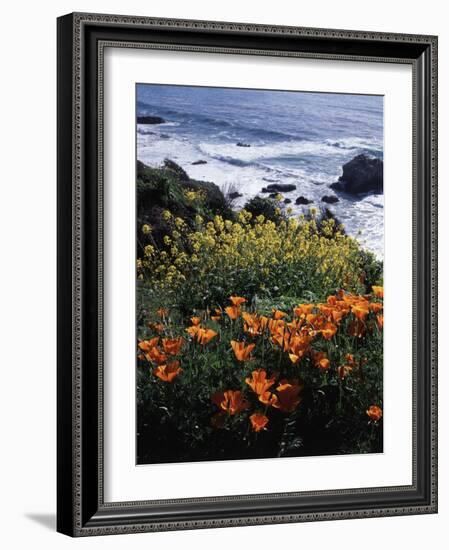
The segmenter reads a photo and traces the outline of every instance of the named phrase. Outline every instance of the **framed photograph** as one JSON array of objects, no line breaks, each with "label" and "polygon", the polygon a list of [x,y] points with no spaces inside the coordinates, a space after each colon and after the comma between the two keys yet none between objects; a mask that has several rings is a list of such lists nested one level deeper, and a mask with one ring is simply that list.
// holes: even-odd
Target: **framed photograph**
[{"label": "framed photograph", "polygon": [[58,532],[79,536],[427,513],[437,512],[437,231],[437,37],[78,13],[58,18]]}]

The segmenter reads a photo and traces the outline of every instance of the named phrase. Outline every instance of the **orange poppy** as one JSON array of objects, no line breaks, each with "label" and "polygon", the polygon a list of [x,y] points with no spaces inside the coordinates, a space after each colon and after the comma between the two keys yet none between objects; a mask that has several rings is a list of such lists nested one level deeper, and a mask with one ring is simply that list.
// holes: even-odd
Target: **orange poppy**
[{"label": "orange poppy", "polygon": [[267,375],[266,371],[262,369],[263,370],[257,370],[252,372],[252,378],[246,377],[245,381],[251,388],[256,394],[261,395],[268,391],[275,381],[275,377],[269,378],[267,380]]},{"label": "orange poppy", "polygon": [[290,413],[294,411],[300,402],[301,398],[300,394],[302,390],[302,386],[295,381],[291,383],[287,381],[281,381],[280,385],[276,389],[278,398],[277,402],[273,404],[273,407],[277,408],[283,412]]},{"label": "orange poppy", "polygon": [[244,330],[245,332],[254,336],[260,335],[262,332],[262,326],[260,321],[257,315],[253,315],[249,313],[244,311],[242,312],[242,316],[245,322],[244,325]]},{"label": "orange poppy", "polygon": [[155,337],[148,340],[139,341],[138,346],[142,351],[147,352],[158,344],[159,340],[159,337]]},{"label": "orange poppy", "polygon": [[336,296],[332,295],[330,296],[328,296],[327,300],[326,300],[329,305],[334,306],[336,305],[337,300]]},{"label": "orange poppy", "polygon": [[291,333],[287,330],[286,330],[284,326],[282,326],[278,329],[277,333],[272,334],[272,342],[275,344],[279,345],[282,349],[284,351],[288,351],[290,344]]},{"label": "orange poppy", "polygon": [[237,307],[241,305],[246,302],[246,299],[242,297],[234,296],[232,296],[229,298],[232,304],[232,305]]},{"label": "orange poppy", "polygon": [[185,329],[192,338],[196,336],[196,335],[200,329],[200,327],[201,326],[193,325]]},{"label": "orange poppy", "polygon": [[163,324],[161,323],[157,323],[149,322],[148,325],[148,327],[155,331],[159,333],[163,332],[164,328],[165,328]]},{"label": "orange poppy", "polygon": [[336,333],[337,331],[337,326],[332,323],[326,323],[325,327],[321,330],[321,333],[323,337],[327,340],[331,340]]},{"label": "orange poppy", "polygon": [[322,351],[318,351],[320,352],[312,352],[312,359],[314,363],[314,364],[319,370],[324,371],[329,369],[330,367],[330,362],[328,358],[326,353]]},{"label": "orange poppy", "polygon": [[380,330],[384,329],[383,328],[384,321],[384,317],[383,314],[379,314],[376,316],[377,322],[377,324]]},{"label": "orange poppy", "polygon": [[246,346],[244,342],[239,342],[232,340],[230,343],[236,357],[238,361],[247,361],[251,359],[250,355],[252,351],[255,347],[255,344],[250,344]]},{"label": "orange poppy", "polygon": [[269,420],[264,414],[260,413],[255,413],[250,416],[250,421],[253,429],[256,433],[266,429],[266,425],[268,424]]},{"label": "orange poppy", "polygon": [[318,306],[317,306],[320,312],[327,317],[329,317],[331,316],[334,309],[334,308],[330,306],[327,304],[318,304]]},{"label": "orange poppy", "polygon": [[168,316],[168,309],[164,308],[160,307],[162,308],[157,309],[156,314],[161,318],[166,318],[164,317]]},{"label": "orange poppy", "polygon": [[267,391],[260,395],[259,396],[259,401],[264,404],[268,406],[274,406],[277,402],[278,400],[277,395],[269,391]]},{"label": "orange poppy", "polygon": [[344,316],[345,314],[344,312],[339,310],[333,309],[331,313],[331,317],[333,322],[338,324]]},{"label": "orange poppy", "polygon": [[348,365],[341,365],[343,366],[339,366],[337,370],[339,378],[342,380],[348,375],[351,373],[352,369],[352,367]]},{"label": "orange poppy", "polygon": [[364,321],[369,312],[368,306],[365,306],[365,304],[356,304],[358,305],[353,305],[351,309],[352,312],[359,321]]},{"label": "orange poppy", "polygon": [[172,339],[164,338],[162,341],[163,348],[165,352],[166,353],[172,355],[178,355],[182,346],[185,340],[181,337],[178,338]]},{"label": "orange poppy", "polygon": [[382,298],[383,300],[384,295],[383,286],[372,286],[372,290],[374,294],[377,298]]},{"label": "orange poppy", "polygon": [[220,321],[222,314],[222,310],[218,308],[216,308],[215,311],[215,315],[211,315],[211,320],[215,321],[216,322]]},{"label": "orange poppy", "polygon": [[193,326],[199,326],[201,322],[201,318],[197,316],[193,316],[192,318],[191,316],[191,322]]},{"label": "orange poppy", "polygon": [[208,343],[215,337],[219,334],[211,329],[198,328],[200,329],[196,332],[196,338],[199,343],[203,345],[207,344]]},{"label": "orange poppy", "polygon": [[314,304],[301,304],[296,307],[293,309],[295,315],[299,317],[304,316],[311,314],[315,306]]},{"label": "orange poppy", "polygon": [[366,412],[371,421],[376,422],[380,420],[382,416],[382,410],[379,406],[375,405],[371,405]]},{"label": "orange poppy", "polygon": [[383,308],[383,304],[380,302],[372,302],[369,306],[370,310],[375,313],[379,313]]},{"label": "orange poppy", "polygon": [[273,317],[275,320],[279,320],[286,316],[287,315],[286,313],[279,310],[277,310],[273,309],[272,311]]},{"label": "orange poppy", "polygon": [[162,365],[166,363],[167,359],[167,355],[166,355],[160,351],[157,347],[152,347],[145,355],[145,356],[147,360],[157,364],[158,365]]},{"label": "orange poppy", "polygon": [[242,391],[228,390],[224,392],[218,392],[212,395],[211,398],[212,402],[218,406],[218,407],[232,416],[248,408],[249,404],[245,399]]},{"label": "orange poppy", "polygon": [[229,306],[225,308],[226,315],[227,314],[231,320],[235,320],[239,317],[240,313],[240,308],[237,306]]},{"label": "orange poppy", "polygon": [[179,366],[179,361],[173,361],[164,365],[160,365],[153,370],[153,375],[154,374],[163,381],[171,383],[174,379],[174,378],[178,376],[182,370]]}]

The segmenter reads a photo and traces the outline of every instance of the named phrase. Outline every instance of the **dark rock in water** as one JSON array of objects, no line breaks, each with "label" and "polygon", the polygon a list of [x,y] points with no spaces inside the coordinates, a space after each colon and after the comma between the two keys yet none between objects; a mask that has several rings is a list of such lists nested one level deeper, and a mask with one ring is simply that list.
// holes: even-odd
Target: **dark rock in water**
[{"label": "dark rock in water", "polygon": [[198,160],[191,163],[193,165],[202,165],[207,164],[207,161],[203,160]]},{"label": "dark rock in water", "polygon": [[290,204],[292,202],[291,199],[287,198],[282,201],[286,204]]},{"label": "dark rock in water", "polygon": [[228,194],[229,199],[234,200],[243,196],[242,194],[237,191],[233,191]]},{"label": "dark rock in water", "polygon": [[277,193],[290,192],[296,190],[296,185],[292,184],[284,184],[279,183],[275,184],[271,184],[263,188],[262,188],[261,192],[264,193]]},{"label": "dark rock in water", "polygon": [[270,193],[269,196],[270,199],[275,199],[277,197],[277,193]]},{"label": "dark rock in water", "polygon": [[239,141],[236,145],[239,147],[250,147],[251,145],[246,143],[240,142]]},{"label": "dark rock in water", "polygon": [[155,116],[138,116],[137,119],[137,123],[140,124],[161,124],[166,122],[166,120],[161,117]]},{"label": "dark rock in water", "polygon": [[353,194],[357,194],[370,193],[379,194],[383,193],[383,161],[377,158],[371,157],[365,154],[360,154],[344,165],[343,166],[343,173],[337,182],[333,183],[330,187],[335,190]]},{"label": "dark rock in water", "polygon": [[295,204],[298,205],[307,205],[312,203],[313,201],[308,199],[303,196],[300,196],[296,199]]},{"label": "dark rock in water", "polygon": [[321,198],[321,201],[326,203],[331,204],[339,202],[339,199],[337,198],[339,197],[326,195]]}]

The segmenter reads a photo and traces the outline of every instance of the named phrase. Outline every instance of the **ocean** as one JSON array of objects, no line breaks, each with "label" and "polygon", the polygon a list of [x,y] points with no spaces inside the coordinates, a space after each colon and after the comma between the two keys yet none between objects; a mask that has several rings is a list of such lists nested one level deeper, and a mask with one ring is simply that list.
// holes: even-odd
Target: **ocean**
[{"label": "ocean", "polygon": [[[272,183],[287,183],[296,185],[296,190],[282,195],[291,199],[292,214],[298,214],[311,207],[319,208],[328,207],[344,225],[347,233],[357,238],[362,245],[376,254],[379,259],[383,259],[383,195],[368,195],[355,198],[339,195],[339,203],[328,205],[320,200],[325,195],[336,195],[329,187],[342,174],[342,166],[358,154],[364,153],[383,159],[383,96],[258,90],[140,84],[137,87],[137,116],[153,115],[162,117],[167,123],[155,125],[137,125],[137,158],[146,164],[157,167],[166,157],[181,165],[192,178],[214,182],[222,188],[234,187],[242,196],[234,203],[237,208],[242,207],[249,198],[261,193],[262,188]],[[294,205],[299,195],[313,201],[309,206]],[[195,161],[207,161],[194,166]]]}]

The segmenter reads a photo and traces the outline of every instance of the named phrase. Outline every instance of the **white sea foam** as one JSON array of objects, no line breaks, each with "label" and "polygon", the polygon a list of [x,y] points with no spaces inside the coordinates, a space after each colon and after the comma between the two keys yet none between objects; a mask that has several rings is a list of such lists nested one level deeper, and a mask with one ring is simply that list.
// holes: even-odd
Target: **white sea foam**
[{"label": "white sea foam", "polygon": [[[137,133],[138,158],[143,162],[153,166],[162,164],[165,158],[169,158],[181,165],[192,178],[205,181],[211,181],[222,187],[232,184],[242,195],[236,202],[236,207],[242,207],[249,198],[261,193],[261,189],[274,182],[291,183],[297,186],[296,191],[284,194],[285,198],[290,198],[292,202],[288,205],[294,215],[305,211],[310,207],[294,205],[296,198],[301,195],[314,202],[309,206],[320,207],[329,207],[344,225],[347,233],[358,239],[361,244],[376,254],[378,258],[383,258],[383,195],[368,195],[355,200],[349,197],[339,196],[339,202],[331,205],[326,204],[320,200],[325,195],[336,194],[328,186],[340,176],[342,164],[353,157],[359,149],[376,148],[378,144],[356,139],[339,140],[339,146],[332,142],[289,141],[257,146],[242,147],[232,144],[221,144],[202,142],[196,143],[185,137],[164,134],[163,124],[151,129],[151,133]],[[335,155],[335,173],[307,169],[297,162],[292,166],[287,162],[281,165],[270,162],[270,159],[286,159],[290,156],[309,156],[315,154],[319,156]],[[197,160],[205,160],[208,164],[192,165]]]}]

